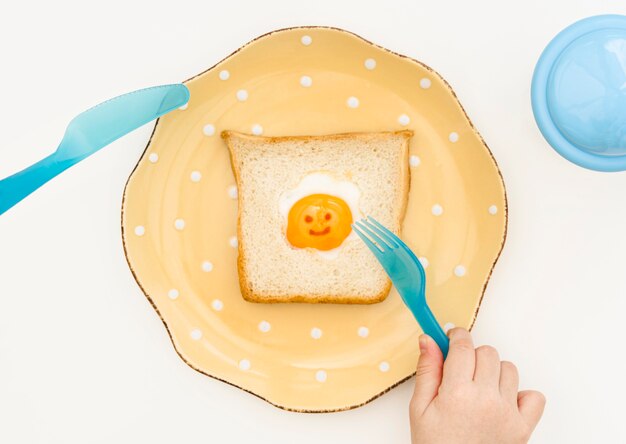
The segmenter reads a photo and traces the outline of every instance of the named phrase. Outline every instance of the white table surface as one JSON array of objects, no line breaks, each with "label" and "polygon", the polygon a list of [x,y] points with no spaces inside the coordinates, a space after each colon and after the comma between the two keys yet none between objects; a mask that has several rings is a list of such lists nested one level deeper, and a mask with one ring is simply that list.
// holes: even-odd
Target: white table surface
[{"label": "white table surface", "polygon": [[[489,285],[473,333],[478,344],[491,343],[520,368],[522,387],[543,390],[549,402],[532,443],[625,442],[624,409],[626,374],[624,315],[626,308],[626,173],[605,174],[586,171],[567,162],[550,149],[534,124],[529,101],[529,85],[534,64],[543,47],[558,30],[580,18],[601,13],[626,13],[624,0],[411,1],[341,2],[337,0],[221,2],[106,1],[100,3],[62,0],[41,3],[13,0],[0,6],[0,30],[2,102],[0,109],[0,178],[29,164],[56,147],[67,122],[76,114],[109,97],[149,85],[182,81],[209,67],[252,38],[276,28],[316,24],[343,27],[388,48],[426,62],[448,80],[497,159],[507,187],[510,209],[508,240]],[[191,370],[177,357],[162,324],[133,279],[124,259],[120,233],[120,204],[124,185],[152,131],[148,125],[119,141],[58,178],[0,218],[0,443],[240,443],[408,443],[407,408],[412,389],[412,380],[358,410],[332,414],[300,414],[281,411],[248,394]]]}]

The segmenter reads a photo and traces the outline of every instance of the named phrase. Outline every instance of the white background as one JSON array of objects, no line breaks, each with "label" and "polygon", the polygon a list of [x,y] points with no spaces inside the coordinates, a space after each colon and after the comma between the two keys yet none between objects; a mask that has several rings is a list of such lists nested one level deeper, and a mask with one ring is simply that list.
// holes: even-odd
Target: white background
[{"label": "white background", "polygon": [[[120,1],[92,2],[60,0],[51,2],[5,1],[0,8],[0,131],[0,178],[39,159],[56,147],[67,123],[76,114],[105,99],[141,87],[185,80],[210,66],[256,36],[277,28],[301,25],[329,25],[345,28],[388,48],[426,62],[448,80],[498,160],[508,190],[510,217],[508,241],[491,280],[474,331],[476,342],[496,345],[502,357],[518,363],[523,387],[543,390],[548,400],[545,415],[534,436],[533,443],[625,442],[624,411],[626,372],[624,317],[626,300],[626,175],[589,172],[566,162],[548,147],[534,124],[528,97],[532,69],[543,47],[563,27],[582,17],[602,13],[626,13],[624,0],[410,1],[310,1],[192,2]],[[129,135],[65,173],[0,218],[0,443],[240,443],[405,443],[409,441],[407,408],[413,386],[411,380],[363,408],[341,413],[312,415],[283,412],[244,392],[194,372],[177,357],[162,324],[131,276],[123,255],[120,232],[120,208],[124,184],[150,136],[151,124]]]}]

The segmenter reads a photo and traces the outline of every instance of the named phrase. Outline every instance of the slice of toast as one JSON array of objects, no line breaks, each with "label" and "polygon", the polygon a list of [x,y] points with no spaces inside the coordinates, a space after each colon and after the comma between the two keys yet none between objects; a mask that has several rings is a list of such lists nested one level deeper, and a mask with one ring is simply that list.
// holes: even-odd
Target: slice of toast
[{"label": "slice of toast", "polygon": [[241,292],[246,300],[256,302],[295,302],[367,304],[379,302],[386,298],[392,285],[383,269],[362,241],[353,232],[344,239],[340,246],[329,251],[321,251],[314,248],[296,248],[288,240],[286,234],[287,218],[284,211],[286,193],[302,193],[303,183],[309,182],[303,194],[328,193],[328,183],[319,185],[324,189],[316,190],[315,177],[337,182],[337,194],[342,187],[357,190],[349,200],[353,222],[367,215],[374,217],[396,234],[400,231],[407,203],[409,188],[408,147],[412,131],[368,133],[355,133],[319,136],[269,137],[253,136],[225,130],[222,135],[230,151],[232,167],[238,187],[238,267]]}]

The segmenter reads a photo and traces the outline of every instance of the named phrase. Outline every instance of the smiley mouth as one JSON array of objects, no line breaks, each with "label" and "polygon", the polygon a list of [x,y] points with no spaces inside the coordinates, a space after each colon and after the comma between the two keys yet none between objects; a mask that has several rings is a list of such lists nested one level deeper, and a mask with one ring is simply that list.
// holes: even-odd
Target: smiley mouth
[{"label": "smiley mouth", "polygon": [[316,231],[312,229],[309,230],[309,234],[313,236],[320,236],[328,234],[330,231],[330,227],[326,227],[324,230],[320,231]]}]

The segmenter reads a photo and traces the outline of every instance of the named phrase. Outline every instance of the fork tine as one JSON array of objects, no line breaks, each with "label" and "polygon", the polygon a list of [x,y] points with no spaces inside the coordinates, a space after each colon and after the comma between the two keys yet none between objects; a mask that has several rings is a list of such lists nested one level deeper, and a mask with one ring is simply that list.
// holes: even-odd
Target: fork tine
[{"label": "fork tine", "polygon": [[[399,246],[404,248],[409,254],[417,259],[414,252],[411,249],[400,237],[395,235],[392,232],[391,235],[393,235],[395,240]],[[376,225],[381,229],[385,231],[390,231],[387,229],[379,222],[372,217],[368,215],[368,219]],[[421,267],[421,262],[418,261]]]},{"label": "fork tine", "polygon": [[378,246],[363,233],[360,227],[355,224],[351,224],[352,227],[356,234],[363,240],[366,245],[372,252],[377,257],[378,257],[382,256],[383,252]]},{"label": "fork tine", "polygon": [[366,224],[364,219],[357,221],[357,225],[363,232],[369,236],[371,240],[378,244],[380,248],[383,252],[388,249],[394,248],[380,236],[371,228]]},{"label": "fork tine", "polygon": [[375,231],[380,235],[393,247],[399,247],[398,239],[396,235],[374,219],[368,216],[368,218],[363,220],[365,224]]}]

